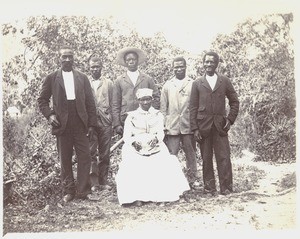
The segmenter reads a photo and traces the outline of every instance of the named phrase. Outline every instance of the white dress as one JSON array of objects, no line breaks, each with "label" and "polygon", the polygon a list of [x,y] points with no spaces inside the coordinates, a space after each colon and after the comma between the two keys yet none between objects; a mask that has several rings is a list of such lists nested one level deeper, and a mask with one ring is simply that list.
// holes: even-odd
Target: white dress
[{"label": "white dress", "polygon": [[[135,111],[129,112],[125,122],[123,135],[124,143],[122,150],[122,158],[116,178],[118,199],[120,204],[131,203],[138,200],[142,201],[165,202],[176,201],[183,192],[190,189],[188,182],[182,170],[177,157],[170,154],[166,146],[163,141],[164,136],[163,127],[163,116],[161,112],[151,107],[148,112],[139,108]],[[147,146],[147,141],[156,137],[158,140],[158,146],[154,149]],[[138,141],[142,143],[143,149],[138,153],[132,145],[133,141]],[[153,154],[146,156],[147,152]]]}]

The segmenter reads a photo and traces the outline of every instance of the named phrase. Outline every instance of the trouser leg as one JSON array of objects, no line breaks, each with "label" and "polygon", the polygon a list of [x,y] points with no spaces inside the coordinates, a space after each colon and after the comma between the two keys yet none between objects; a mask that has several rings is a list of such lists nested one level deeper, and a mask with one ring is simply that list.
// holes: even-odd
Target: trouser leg
[{"label": "trouser leg", "polygon": [[192,183],[196,181],[197,177],[197,168],[196,153],[195,148],[196,150],[196,143],[194,139],[194,135],[190,134],[183,134],[185,135],[181,135],[182,147],[186,157],[186,165],[188,173],[188,178],[190,183]]},{"label": "trouser leg", "polygon": [[99,159],[98,169],[99,171],[99,184],[102,185],[106,185],[107,183],[108,172],[110,163],[110,152],[111,140],[113,131],[111,126],[107,126],[105,127],[101,127],[100,129],[100,133],[98,136],[99,145],[98,143]]},{"label": "trouser leg", "polygon": [[175,155],[177,155],[179,151],[180,145],[180,140],[181,140],[179,135],[168,135],[167,140],[167,146],[170,153],[170,154]]},{"label": "trouser leg", "polygon": [[96,128],[96,132],[94,134],[92,138],[89,142],[91,158],[90,178],[91,187],[100,185],[99,184],[98,179],[99,175],[98,162],[97,157],[98,159],[98,128]]},{"label": "trouser leg", "polygon": [[89,172],[90,172],[91,162],[91,157],[89,147],[89,142],[88,138],[85,133],[79,133],[74,135],[74,144],[77,157],[78,161],[77,170],[77,179],[78,183],[77,188],[77,193],[79,197],[83,197],[87,195],[90,191]]},{"label": "trouser leg", "polygon": [[202,139],[200,143],[200,148],[201,156],[203,161],[202,168],[203,173],[204,189],[208,191],[214,191],[216,190],[214,173],[213,164],[213,144],[212,146],[213,135],[211,134],[207,137]]},{"label": "trouser leg", "polygon": [[218,132],[215,130],[214,138],[214,142],[213,142],[216,159],[220,188],[220,193],[224,193],[226,189],[232,192],[233,188],[232,183],[233,185],[232,166],[230,158],[230,147],[229,143],[228,136],[220,136]]},{"label": "trouser leg", "polygon": [[72,168],[73,143],[73,139],[72,135],[63,135],[61,136],[57,136],[57,143],[58,155],[60,160],[61,168],[61,180],[63,192],[63,194],[70,194],[74,195],[75,193],[75,185],[73,173]]}]

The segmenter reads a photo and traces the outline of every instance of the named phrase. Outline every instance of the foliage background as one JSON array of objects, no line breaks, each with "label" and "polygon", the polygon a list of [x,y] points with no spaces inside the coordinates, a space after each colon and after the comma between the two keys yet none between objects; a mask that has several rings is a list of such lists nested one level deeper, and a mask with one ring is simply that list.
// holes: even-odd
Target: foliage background
[{"label": "foliage background", "polygon": [[[189,66],[189,76],[195,79],[203,72],[201,65],[203,53],[196,57],[183,50],[168,43],[163,34],[159,33],[152,37],[146,37],[141,35],[134,29],[112,18],[101,18],[80,16],[58,17],[39,16],[26,18],[25,25],[18,22],[2,24],[2,36],[14,39],[20,39],[24,47],[24,52],[2,63],[3,77],[2,81],[3,91],[3,134],[4,182],[15,179],[13,195],[4,195],[8,202],[29,203],[40,206],[44,205],[44,199],[54,195],[59,196],[59,164],[56,152],[55,138],[50,134],[49,126],[38,110],[36,101],[43,80],[45,76],[59,67],[57,59],[57,49],[60,44],[67,43],[74,46],[76,54],[75,67],[88,75],[88,59],[93,54],[98,54],[104,63],[103,76],[114,80],[123,70],[115,61],[116,52],[123,47],[133,45],[141,48],[148,54],[148,61],[140,68],[154,78],[156,83],[160,87],[172,76],[171,63],[174,56],[185,55]],[[225,35],[218,35],[212,43],[211,48],[219,53],[222,59],[218,71],[230,77],[234,86],[238,93],[241,103],[240,112],[236,122],[229,133],[233,156],[238,157],[242,149],[248,149],[257,155],[256,159],[279,163],[295,161],[295,90],[294,67],[294,44],[290,32],[290,26],[293,22],[293,14],[272,14],[259,19],[248,19],[238,25],[232,33]],[[17,118],[10,117],[6,111],[8,107],[16,104],[23,114]],[[111,181],[117,169],[118,160],[113,160],[111,170]],[[120,158],[116,151],[111,158]]]}]

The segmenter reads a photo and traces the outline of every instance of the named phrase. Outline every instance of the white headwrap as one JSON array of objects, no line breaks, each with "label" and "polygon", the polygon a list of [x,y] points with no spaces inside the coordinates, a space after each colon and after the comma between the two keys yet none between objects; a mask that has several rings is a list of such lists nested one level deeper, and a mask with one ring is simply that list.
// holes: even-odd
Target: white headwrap
[{"label": "white headwrap", "polygon": [[152,97],[153,90],[148,88],[140,88],[142,89],[138,89],[136,93],[137,100],[138,99],[139,99],[143,97],[149,96]]}]

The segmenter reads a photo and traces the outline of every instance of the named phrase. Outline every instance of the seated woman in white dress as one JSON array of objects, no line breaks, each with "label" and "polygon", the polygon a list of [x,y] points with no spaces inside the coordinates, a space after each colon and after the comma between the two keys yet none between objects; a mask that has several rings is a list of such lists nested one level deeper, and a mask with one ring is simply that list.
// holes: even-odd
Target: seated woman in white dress
[{"label": "seated woman in white dress", "polygon": [[163,117],[162,113],[151,106],[152,96],[152,90],[147,88],[138,90],[136,95],[139,101],[139,109],[129,112],[125,121],[123,138],[124,142],[122,150],[122,158],[116,178],[118,200],[121,205],[135,205],[139,206],[144,202],[168,202],[177,201],[183,192],[190,189],[177,157],[170,154],[166,146],[163,141],[164,135]]}]

